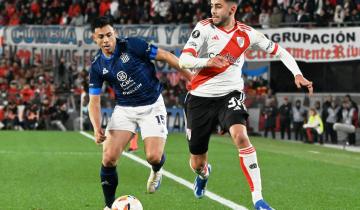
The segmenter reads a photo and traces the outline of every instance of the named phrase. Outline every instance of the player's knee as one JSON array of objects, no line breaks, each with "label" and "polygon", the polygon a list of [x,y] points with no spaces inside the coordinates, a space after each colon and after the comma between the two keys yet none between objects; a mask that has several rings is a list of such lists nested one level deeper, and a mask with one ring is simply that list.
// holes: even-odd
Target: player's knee
[{"label": "player's knee", "polygon": [[117,162],[117,157],[112,156],[112,155],[105,154],[104,153],[102,162],[105,167],[112,167],[116,166]]},{"label": "player's knee", "polygon": [[190,166],[194,171],[199,170],[200,170],[205,167],[206,161],[200,160],[194,159],[196,160],[191,160],[190,162]]},{"label": "player's knee", "polygon": [[192,170],[197,171],[203,169],[205,166],[205,164],[199,163],[192,163],[191,166]]},{"label": "player's knee", "polygon": [[161,161],[162,154],[150,153],[151,154],[146,154],[146,158],[149,163],[152,164],[159,164]]},{"label": "player's knee", "polygon": [[248,137],[245,133],[241,132],[238,132],[234,134],[233,137],[234,140],[238,146],[243,147],[247,145],[248,143],[249,145],[249,141],[250,141]]}]

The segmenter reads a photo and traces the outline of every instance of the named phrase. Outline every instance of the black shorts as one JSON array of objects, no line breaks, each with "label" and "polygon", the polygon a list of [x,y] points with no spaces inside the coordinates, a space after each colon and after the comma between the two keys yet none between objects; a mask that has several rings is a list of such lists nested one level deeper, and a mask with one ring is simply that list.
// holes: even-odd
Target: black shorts
[{"label": "black shorts", "polygon": [[207,153],[210,136],[218,124],[224,132],[228,131],[231,126],[235,124],[241,124],[246,125],[246,122],[249,115],[244,104],[245,96],[243,92],[235,91],[221,97],[200,97],[189,94],[188,95],[185,101],[185,106],[186,124],[187,130],[186,130],[189,146],[190,153],[195,155]]}]

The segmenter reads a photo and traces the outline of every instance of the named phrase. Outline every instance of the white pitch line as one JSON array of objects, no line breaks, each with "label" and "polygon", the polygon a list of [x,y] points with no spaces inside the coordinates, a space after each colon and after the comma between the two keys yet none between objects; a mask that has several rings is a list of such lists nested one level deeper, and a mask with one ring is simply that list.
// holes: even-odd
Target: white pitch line
[{"label": "white pitch line", "polygon": [[321,153],[317,151],[310,151],[312,150],[308,151],[308,152],[316,154],[317,154]]},{"label": "white pitch line", "polygon": [[[234,203],[234,202],[227,199],[207,190],[205,193],[205,196],[219,203],[232,209],[241,210],[247,210],[247,208],[238,204]],[[183,185],[192,190],[193,188],[193,184],[186,180],[169,172],[165,170],[163,170],[163,175],[182,185]],[[146,161],[134,155],[127,152],[123,152],[122,156],[123,155],[145,166],[151,169],[151,165]],[[81,134],[93,140],[95,140],[95,138],[91,135],[83,131],[80,131],[80,135]]]}]

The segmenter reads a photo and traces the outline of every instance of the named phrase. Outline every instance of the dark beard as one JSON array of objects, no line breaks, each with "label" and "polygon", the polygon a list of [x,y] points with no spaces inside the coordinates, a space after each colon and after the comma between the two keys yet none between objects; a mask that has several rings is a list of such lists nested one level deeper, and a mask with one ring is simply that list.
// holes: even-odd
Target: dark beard
[{"label": "dark beard", "polygon": [[214,25],[218,27],[224,27],[225,26],[225,22],[227,21],[222,20],[218,23],[215,23],[213,22]]}]

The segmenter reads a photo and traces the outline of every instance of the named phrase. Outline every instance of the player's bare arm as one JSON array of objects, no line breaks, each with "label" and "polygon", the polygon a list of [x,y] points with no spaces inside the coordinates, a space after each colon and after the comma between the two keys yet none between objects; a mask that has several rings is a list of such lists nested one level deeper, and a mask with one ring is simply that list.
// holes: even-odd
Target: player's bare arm
[{"label": "player's bare arm", "polygon": [[155,59],[159,61],[163,61],[168,63],[170,66],[174,68],[178,71],[190,81],[192,80],[193,75],[188,69],[180,67],[179,63],[179,59],[173,54],[165,50],[158,48],[158,52],[156,57]]},{"label": "player's bare arm", "polygon": [[102,143],[106,138],[104,131],[101,127],[101,111],[100,113],[101,107],[101,103],[100,105],[101,100],[101,96],[99,95],[90,95],[90,99],[88,108],[89,110],[89,116],[94,129],[94,132],[95,142],[98,144]]}]

